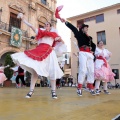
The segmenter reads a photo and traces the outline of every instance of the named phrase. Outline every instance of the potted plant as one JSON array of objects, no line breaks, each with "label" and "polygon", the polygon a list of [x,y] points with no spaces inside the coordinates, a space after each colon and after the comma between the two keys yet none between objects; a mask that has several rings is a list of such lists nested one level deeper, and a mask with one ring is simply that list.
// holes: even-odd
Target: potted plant
[{"label": "potted plant", "polygon": [[27,71],[26,72],[26,86],[29,87],[30,87],[31,75],[32,74]]},{"label": "potted plant", "polygon": [[13,70],[9,68],[16,66],[14,65],[16,64],[14,64],[12,59],[10,55],[11,54],[7,54],[5,58],[5,61],[4,66],[5,66],[9,65],[10,66],[4,69],[4,74],[6,75],[7,79],[8,80],[4,81],[4,86],[6,87],[10,87],[12,85],[12,81],[10,79],[12,78],[13,74]]}]

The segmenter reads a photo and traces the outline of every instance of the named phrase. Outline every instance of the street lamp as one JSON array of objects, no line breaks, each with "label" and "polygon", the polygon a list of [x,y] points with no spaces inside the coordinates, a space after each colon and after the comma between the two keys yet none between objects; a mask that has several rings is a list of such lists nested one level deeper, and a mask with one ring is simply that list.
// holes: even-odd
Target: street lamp
[{"label": "street lamp", "polygon": [[0,9],[0,21],[1,23],[1,19],[2,11],[2,6]]}]

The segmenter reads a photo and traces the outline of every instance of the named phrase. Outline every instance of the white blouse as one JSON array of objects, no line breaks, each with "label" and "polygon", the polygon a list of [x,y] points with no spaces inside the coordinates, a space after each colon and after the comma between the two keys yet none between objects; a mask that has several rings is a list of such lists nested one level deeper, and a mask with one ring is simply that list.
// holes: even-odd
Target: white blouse
[{"label": "white blouse", "polygon": [[[105,58],[108,62],[110,60],[110,56],[111,52],[110,53],[107,49],[103,48],[105,49],[100,49],[97,47],[95,51],[95,55],[96,57],[103,56],[103,58]],[[104,63],[104,61],[100,59],[96,59],[95,64],[95,68],[100,69]]]}]

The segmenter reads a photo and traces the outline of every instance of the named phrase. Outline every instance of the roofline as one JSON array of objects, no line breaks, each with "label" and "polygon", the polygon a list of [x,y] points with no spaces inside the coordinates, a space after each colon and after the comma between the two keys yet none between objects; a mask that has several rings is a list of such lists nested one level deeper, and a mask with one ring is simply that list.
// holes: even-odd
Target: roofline
[{"label": "roofline", "polygon": [[105,10],[116,7],[120,6],[120,3],[118,3],[116,4],[102,8],[95,10],[85,13],[71,17],[67,18],[69,20],[76,19],[74,18],[82,17],[87,15],[97,13],[95,12],[100,12],[104,10]]}]

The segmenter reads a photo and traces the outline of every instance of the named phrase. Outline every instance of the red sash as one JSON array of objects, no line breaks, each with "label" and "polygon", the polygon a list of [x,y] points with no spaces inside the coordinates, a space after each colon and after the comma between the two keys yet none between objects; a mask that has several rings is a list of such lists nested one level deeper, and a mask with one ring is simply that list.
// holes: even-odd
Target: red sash
[{"label": "red sash", "polygon": [[86,47],[80,47],[80,49],[78,50],[86,52],[91,52],[90,48],[88,47],[84,48]]},{"label": "red sash", "polygon": [[57,33],[53,32],[51,32],[44,30],[38,29],[38,33],[36,37],[37,41],[38,40],[43,37],[47,36],[48,37],[52,37],[54,39],[58,37],[59,37]]},{"label": "red sash", "polygon": [[55,32],[51,32],[44,30],[38,29],[38,33],[36,37],[36,40],[40,40],[39,39],[46,36],[47,37],[52,37],[54,40],[52,47],[55,47],[56,42],[55,39],[56,38],[61,36],[57,36],[59,35]]},{"label": "red sash", "polygon": [[42,43],[38,45],[35,49],[29,50],[24,51],[25,54],[29,57],[35,60],[41,61],[46,58],[48,57],[48,56],[52,51],[52,47],[50,45],[43,43]]},{"label": "red sash", "polygon": [[100,59],[104,61],[104,64],[107,68],[108,65],[106,64],[108,64],[106,60],[106,59],[101,56],[97,57],[96,58],[96,59]]}]

